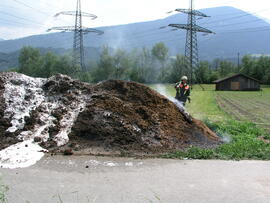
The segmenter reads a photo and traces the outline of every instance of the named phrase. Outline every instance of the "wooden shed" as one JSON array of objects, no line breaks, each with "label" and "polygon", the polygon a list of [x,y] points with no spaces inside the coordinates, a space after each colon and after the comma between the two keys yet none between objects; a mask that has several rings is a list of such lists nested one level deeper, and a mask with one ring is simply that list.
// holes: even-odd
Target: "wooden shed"
[{"label": "wooden shed", "polygon": [[216,85],[216,91],[259,91],[260,89],[260,81],[258,81],[258,80],[240,73],[241,74],[236,74],[229,77],[228,77],[214,81],[214,82]]}]

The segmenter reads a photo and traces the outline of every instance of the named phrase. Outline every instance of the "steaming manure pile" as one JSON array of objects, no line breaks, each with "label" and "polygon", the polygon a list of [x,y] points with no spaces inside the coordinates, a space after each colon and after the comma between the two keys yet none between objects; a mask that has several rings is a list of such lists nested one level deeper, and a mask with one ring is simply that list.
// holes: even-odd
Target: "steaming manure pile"
[{"label": "steaming manure pile", "polygon": [[219,143],[218,137],[200,121],[194,119],[190,120],[175,104],[160,94],[141,84],[130,82],[114,80],[107,81],[94,85],[80,82],[63,75],[57,75],[47,79],[33,78],[17,73],[0,73],[0,82],[0,150],[20,142],[32,143],[52,152],[62,152],[96,154],[119,154],[124,152],[133,155],[158,154],[184,148],[191,146],[212,147]]}]

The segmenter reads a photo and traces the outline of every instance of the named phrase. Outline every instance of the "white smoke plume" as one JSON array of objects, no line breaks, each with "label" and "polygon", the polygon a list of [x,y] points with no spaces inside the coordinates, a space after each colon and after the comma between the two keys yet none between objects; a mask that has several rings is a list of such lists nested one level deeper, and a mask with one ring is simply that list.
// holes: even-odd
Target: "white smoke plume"
[{"label": "white smoke plume", "polygon": [[183,105],[183,103],[179,101],[167,93],[167,92],[164,85],[159,84],[155,86],[156,91],[160,93],[160,94],[164,96],[174,103],[178,108],[178,109],[186,115],[186,117],[190,118],[190,114],[188,113],[186,109]]}]

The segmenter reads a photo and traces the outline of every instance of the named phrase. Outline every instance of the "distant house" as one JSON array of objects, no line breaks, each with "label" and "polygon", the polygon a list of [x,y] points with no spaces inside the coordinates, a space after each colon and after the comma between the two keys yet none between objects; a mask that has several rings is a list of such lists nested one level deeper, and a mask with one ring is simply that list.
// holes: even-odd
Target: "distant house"
[{"label": "distant house", "polygon": [[228,77],[214,81],[214,82],[216,85],[216,90],[219,91],[259,91],[260,89],[260,83],[258,80],[240,73],[241,74],[236,74],[229,77]]}]

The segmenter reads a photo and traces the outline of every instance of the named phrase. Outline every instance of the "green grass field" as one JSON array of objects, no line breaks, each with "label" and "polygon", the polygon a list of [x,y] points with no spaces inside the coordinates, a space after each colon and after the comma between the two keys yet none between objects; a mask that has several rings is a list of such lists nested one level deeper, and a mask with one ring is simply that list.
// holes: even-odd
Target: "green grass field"
[{"label": "green grass field", "polygon": [[[217,121],[222,121],[228,119],[228,115],[223,111],[221,110],[217,104],[216,99],[216,93],[214,90],[214,86],[212,85],[202,85],[205,90],[203,92],[201,87],[197,85],[196,85],[192,87],[191,96],[191,103],[187,103],[186,107],[189,113],[194,117],[201,120],[209,120],[214,122]],[[174,85],[169,85],[169,84],[164,86],[167,94],[174,97],[175,96],[175,92]],[[156,90],[159,91],[157,88],[157,85],[152,85],[151,87]]]},{"label": "green grass field", "polygon": [[[263,91],[259,92],[218,91],[215,91],[215,85],[202,85],[203,89],[198,85],[194,85],[191,94],[191,103],[187,103],[186,107],[189,113],[194,117],[201,120],[209,120],[213,122],[224,121],[230,119],[235,119],[239,121],[249,121],[257,124],[267,128],[270,123],[270,86],[263,86]],[[166,94],[175,97],[175,90],[173,85],[165,85],[164,87]],[[157,85],[151,85],[152,88],[158,91]]]},{"label": "green grass field", "polygon": [[234,118],[240,121],[249,121],[254,123],[265,128],[270,129],[270,106],[269,108],[270,100],[270,88],[266,87],[260,92],[218,92],[216,94],[216,100],[221,109],[229,114]]},{"label": "green grass field", "polygon": [[[194,117],[201,120],[204,120],[209,127],[214,131],[224,140],[225,143],[214,149],[203,149],[192,147],[184,151],[178,151],[168,154],[162,157],[169,158],[181,158],[204,159],[255,159],[270,160],[270,107],[268,107],[270,100],[270,86],[263,86],[263,92],[243,92],[221,91],[214,91],[215,85],[203,85],[203,90],[199,85],[194,85],[191,94],[191,102],[186,105],[188,112]],[[152,88],[158,91],[161,89],[169,96],[175,96],[175,90],[173,85],[151,85]]]}]

